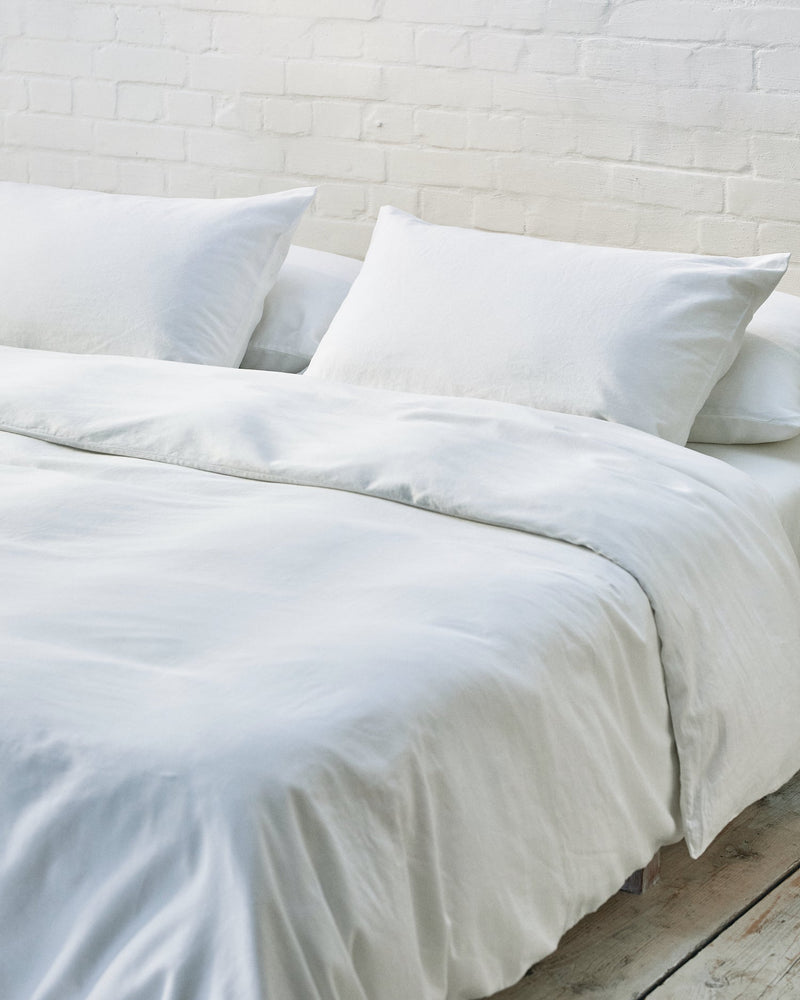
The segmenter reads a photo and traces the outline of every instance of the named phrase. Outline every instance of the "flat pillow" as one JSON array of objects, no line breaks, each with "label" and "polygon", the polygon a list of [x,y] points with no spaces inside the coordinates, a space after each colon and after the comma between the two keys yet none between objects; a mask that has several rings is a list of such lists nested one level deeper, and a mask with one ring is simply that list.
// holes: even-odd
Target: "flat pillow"
[{"label": "flat pillow", "polygon": [[741,259],[586,246],[427,224],[397,209],[383,208],[361,272],[312,359],[308,376],[432,394],[484,397],[617,421],[684,445],[695,416],[737,352],[747,323],[786,270],[788,255]]},{"label": "flat pillow", "polygon": [[775,291],[758,310],[747,328],[739,354],[728,371],[715,386],[692,427],[689,440],[696,443],[747,444],[769,443],[788,439],[800,433],[800,298]]},{"label": "flat pillow", "polygon": [[292,246],[266,302],[263,315],[251,338],[241,366],[245,368],[297,373],[306,368],[329,324],[342,303],[361,267],[361,261],[334,253]]},{"label": "flat pillow", "polygon": [[118,195],[0,182],[0,216],[4,234],[0,246],[0,344],[77,353],[118,354],[237,367],[287,252],[294,230],[315,192],[311,188],[241,199],[177,199]]}]

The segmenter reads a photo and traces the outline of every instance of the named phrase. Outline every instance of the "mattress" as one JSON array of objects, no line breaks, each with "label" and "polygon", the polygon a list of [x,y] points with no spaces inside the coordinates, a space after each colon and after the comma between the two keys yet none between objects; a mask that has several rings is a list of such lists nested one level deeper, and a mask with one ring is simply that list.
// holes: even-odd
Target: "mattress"
[{"label": "mattress", "polygon": [[720,460],[740,470],[756,480],[774,502],[785,530],[795,552],[800,559],[800,435],[786,441],[765,444],[741,445],[695,444],[688,446],[694,450]]}]

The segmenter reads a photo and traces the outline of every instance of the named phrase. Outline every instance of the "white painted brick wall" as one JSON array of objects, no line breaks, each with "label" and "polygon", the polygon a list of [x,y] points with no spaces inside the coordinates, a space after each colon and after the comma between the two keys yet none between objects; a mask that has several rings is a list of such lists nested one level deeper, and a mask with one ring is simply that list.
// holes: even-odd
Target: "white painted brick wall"
[{"label": "white painted brick wall", "polygon": [[0,0],[0,177],[106,190],[190,196],[231,196],[314,182],[319,188],[317,203],[298,234],[301,243],[363,255],[378,207],[389,202],[435,221],[594,243],[739,254],[791,249],[798,258],[783,286],[800,293],[800,0],[369,0]]}]

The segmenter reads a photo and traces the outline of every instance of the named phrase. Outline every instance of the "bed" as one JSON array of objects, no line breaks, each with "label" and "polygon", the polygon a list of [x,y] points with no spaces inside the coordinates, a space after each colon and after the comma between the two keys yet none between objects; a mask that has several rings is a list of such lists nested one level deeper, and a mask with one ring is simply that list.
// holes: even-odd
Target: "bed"
[{"label": "bed", "polygon": [[[598,253],[524,238],[446,230],[389,210],[380,219],[364,267],[287,247],[310,191],[201,205],[0,185],[4,216],[25,235],[26,258],[1,256],[0,513],[5,581],[0,709],[0,996],[14,1000],[475,1000],[513,982],[662,845],[684,837],[696,856],[745,805],[783,783],[800,767],[796,720],[800,702],[800,570],[790,539],[798,524],[797,408],[762,388],[777,349],[796,355],[797,302],[772,291],[787,260]],[[527,355],[532,309],[559,342],[543,376]],[[562,309],[592,316],[593,339],[564,354]],[[629,381],[631,340],[647,314],[650,339],[636,351],[641,370]],[[571,254],[579,288],[595,275],[592,308],[568,286]],[[68,261],[53,258],[60,225],[72,241]],[[504,293],[490,304],[471,296],[484,280]],[[766,339],[767,361],[747,358]]]}]

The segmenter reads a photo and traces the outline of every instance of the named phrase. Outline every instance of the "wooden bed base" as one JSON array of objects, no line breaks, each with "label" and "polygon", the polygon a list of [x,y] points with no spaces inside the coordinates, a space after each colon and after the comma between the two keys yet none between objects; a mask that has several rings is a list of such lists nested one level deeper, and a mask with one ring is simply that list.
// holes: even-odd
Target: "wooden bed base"
[{"label": "wooden bed base", "polygon": [[660,851],[657,852],[646,866],[635,871],[627,878],[620,891],[622,891],[634,894],[643,894],[649,888],[658,882],[660,877],[661,857]]}]

